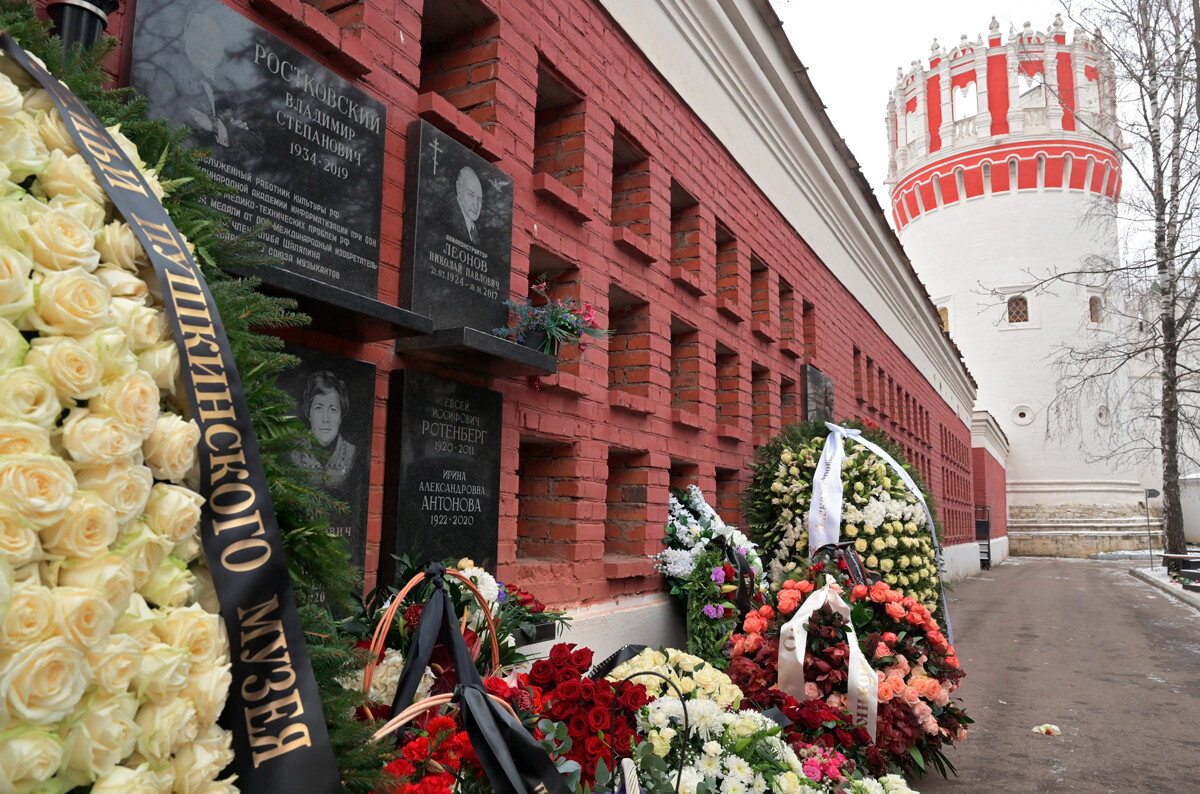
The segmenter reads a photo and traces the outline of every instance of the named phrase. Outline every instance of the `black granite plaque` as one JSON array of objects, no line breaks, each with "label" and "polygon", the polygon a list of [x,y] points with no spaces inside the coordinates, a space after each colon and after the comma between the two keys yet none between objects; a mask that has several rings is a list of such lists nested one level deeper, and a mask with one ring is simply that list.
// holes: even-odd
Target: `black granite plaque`
[{"label": "black granite plaque", "polygon": [[830,377],[811,365],[805,365],[805,419],[830,422],[836,421],[834,417],[834,381]]},{"label": "black granite plaque", "polygon": [[[389,460],[398,462],[397,477],[389,477],[389,489],[394,487],[395,553],[406,553],[419,563],[447,558],[469,557],[478,565],[494,572],[497,559],[502,412],[502,398],[499,393],[411,371],[395,371],[392,376]],[[393,420],[399,416],[398,430]]]},{"label": "black granite plaque", "polygon": [[403,258],[399,306],[434,319],[434,329],[466,326],[486,331],[508,324],[508,312],[503,303],[509,296],[512,226],[513,184],[508,175],[423,120],[415,120],[409,126]]},{"label": "black granite plaque", "polygon": [[300,419],[312,430],[317,442],[312,452],[295,453],[295,462],[311,472],[311,484],[348,505],[348,510],[330,515],[330,533],[347,539],[352,563],[362,572],[364,566],[366,545],[371,452],[375,396],[376,365],[288,344],[284,351],[301,358],[301,366],[280,376],[277,384],[295,399]]},{"label": "black granite plaque", "polygon": [[193,143],[212,152],[202,165],[216,181],[237,190],[211,204],[226,215],[230,231],[238,234],[266,221],[271,227],[262,237],[287,270],[374,299],[377,295],[386,106],[217,0],[138,0],[136,14],[131,83],[148,98],[151,114],[193,129]]}]

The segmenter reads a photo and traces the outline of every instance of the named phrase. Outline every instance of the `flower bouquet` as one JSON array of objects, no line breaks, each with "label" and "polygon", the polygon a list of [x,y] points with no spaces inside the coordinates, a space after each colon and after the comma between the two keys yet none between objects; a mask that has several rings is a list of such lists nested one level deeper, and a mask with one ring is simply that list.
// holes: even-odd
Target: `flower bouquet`
[{"label": "flower bouquet", "polygon": [[543,276],[530,289],[538,296],[535,300],[525,297],[507,300],[505,304],[510,311],[511,325],[493,329],[493,334],[522,344],[529,344],[536,339],[535,348],[549,355],[557,356],[563,345],[578,344],[581,351],[586,350],[588,344],[583,337],[605,338],[611,331],[599,327],[592,304],[579,304],[573,297],[551,298],[547,292],[547,277]]}]

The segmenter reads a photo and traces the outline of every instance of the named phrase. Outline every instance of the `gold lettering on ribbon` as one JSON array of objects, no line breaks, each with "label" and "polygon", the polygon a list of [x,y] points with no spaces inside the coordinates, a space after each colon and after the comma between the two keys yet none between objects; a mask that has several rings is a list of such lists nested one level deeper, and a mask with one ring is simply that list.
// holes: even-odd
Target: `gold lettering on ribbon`
[{"label": "gold lettering on ribbon", "polygon": [[246,676],[241,685],[241,695],[247,703],[260,703],[271,693],[287,693],[262,704],[243,708],[243,716],[247,729],[255,767],[268,760],[312,744],[307,725],[289,720],[304,714],[299,691],[295,689],[296,678],[279,614],[278,596],[272,596],[269,600],[251,607],[237,610],[240,623],[240,661],[247,664],[263,665],[263,669]]}]

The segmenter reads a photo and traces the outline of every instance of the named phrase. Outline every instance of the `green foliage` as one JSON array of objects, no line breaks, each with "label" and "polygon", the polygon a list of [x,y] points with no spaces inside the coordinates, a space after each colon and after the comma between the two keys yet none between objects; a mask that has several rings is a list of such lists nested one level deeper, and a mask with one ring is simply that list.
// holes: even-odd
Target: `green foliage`
[{"label": "green foliage", "polygon": [[540,332],[546,334],[546,339],[541,348],[541,352],[556,356],[562,346],[568,344],[580,344],[583,336],[603,338],[611,332],[598,327],[592,306],[588,304],[582,306],[572,297],[550,299],[546,289],[547,276],[543,275],[531,288],[540,299],[536,302],[524,297],[515,300],[509,299],[505,303],[510,312],[513,324],[509,327],[494,328],[492,334],[522,343],[528,334]]},{"label": "green foliage", "polygon": [[[697,556],[695,568],[688,580],[686,590],[688,598],[687,619],[687,651],[720,669],[728,666],[730,660],[724,652],[725,646],[738,625],[736,609],[726,593],[722,592],[722,586],[712,579],[713,570],[722,566],[725,561],[723,551],[713,545]],[[710,611],[721,610],[717,617],[713,617],[703,611],[708,606]]]},{"label": "green foliage", "polygon": [[32,4],[15,0],[0,0],[0,26],[69,86],[108,127],[119,123],[122,132],[137,145],[142,158],[156,169],[167,194],[163,202],[176,226],[191,242],[220,311],[243,382],[283,538],[294,587],[334,749],[347,792],[358,794],[383,789],[382,767],[391,756],[388,747],[370,742],[370,727],[351,718],[359,696],[341,687],[335,680],[362,669],[366,661],[351,649],[352,639],[344,635],[327,610],[316,604],[319,592],[331,603],[348,606],[361,585],[342,540],[326,534],[328,512],[337,505],[311,486],[290,461],[290,453],[310,447],[314,442],[304,425],[294,418],[297,412],[289,397],[276,386],[276,377],[297,362],[280,353],[282,341],[264,332],[309,324],[308,318],[297,311],[295,301],[257,293],[257,281],[231,278],[222,268],[254,268],[277,263],[253,234],[238,236],[227,233],[221,214],[205,206],[203,200],[229,191],[214,184],[197,164],[207,153],[186,146],[187,131],[147,117],[146,102],[131,89],[107,89],[102,67],[118,43],[110,36],[88,50],[77,46],[64,56],[59,38],[48,34],[48,25],[37,19]]}]

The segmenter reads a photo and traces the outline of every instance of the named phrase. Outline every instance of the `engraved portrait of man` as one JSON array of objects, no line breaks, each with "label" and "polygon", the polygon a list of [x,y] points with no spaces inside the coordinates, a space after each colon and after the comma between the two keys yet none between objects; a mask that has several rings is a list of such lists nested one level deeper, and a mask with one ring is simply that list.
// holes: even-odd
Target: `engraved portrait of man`
[{"label": "engraved portrait of man", "polygon": [[459,213],[455,220],[460,232],[460,239],[476,245],[479,241],[479,231],[477,225],[483,206],[483,190],[481,181],[472,167],[463,167],[458,174],[455,185],[455,195]]}]

